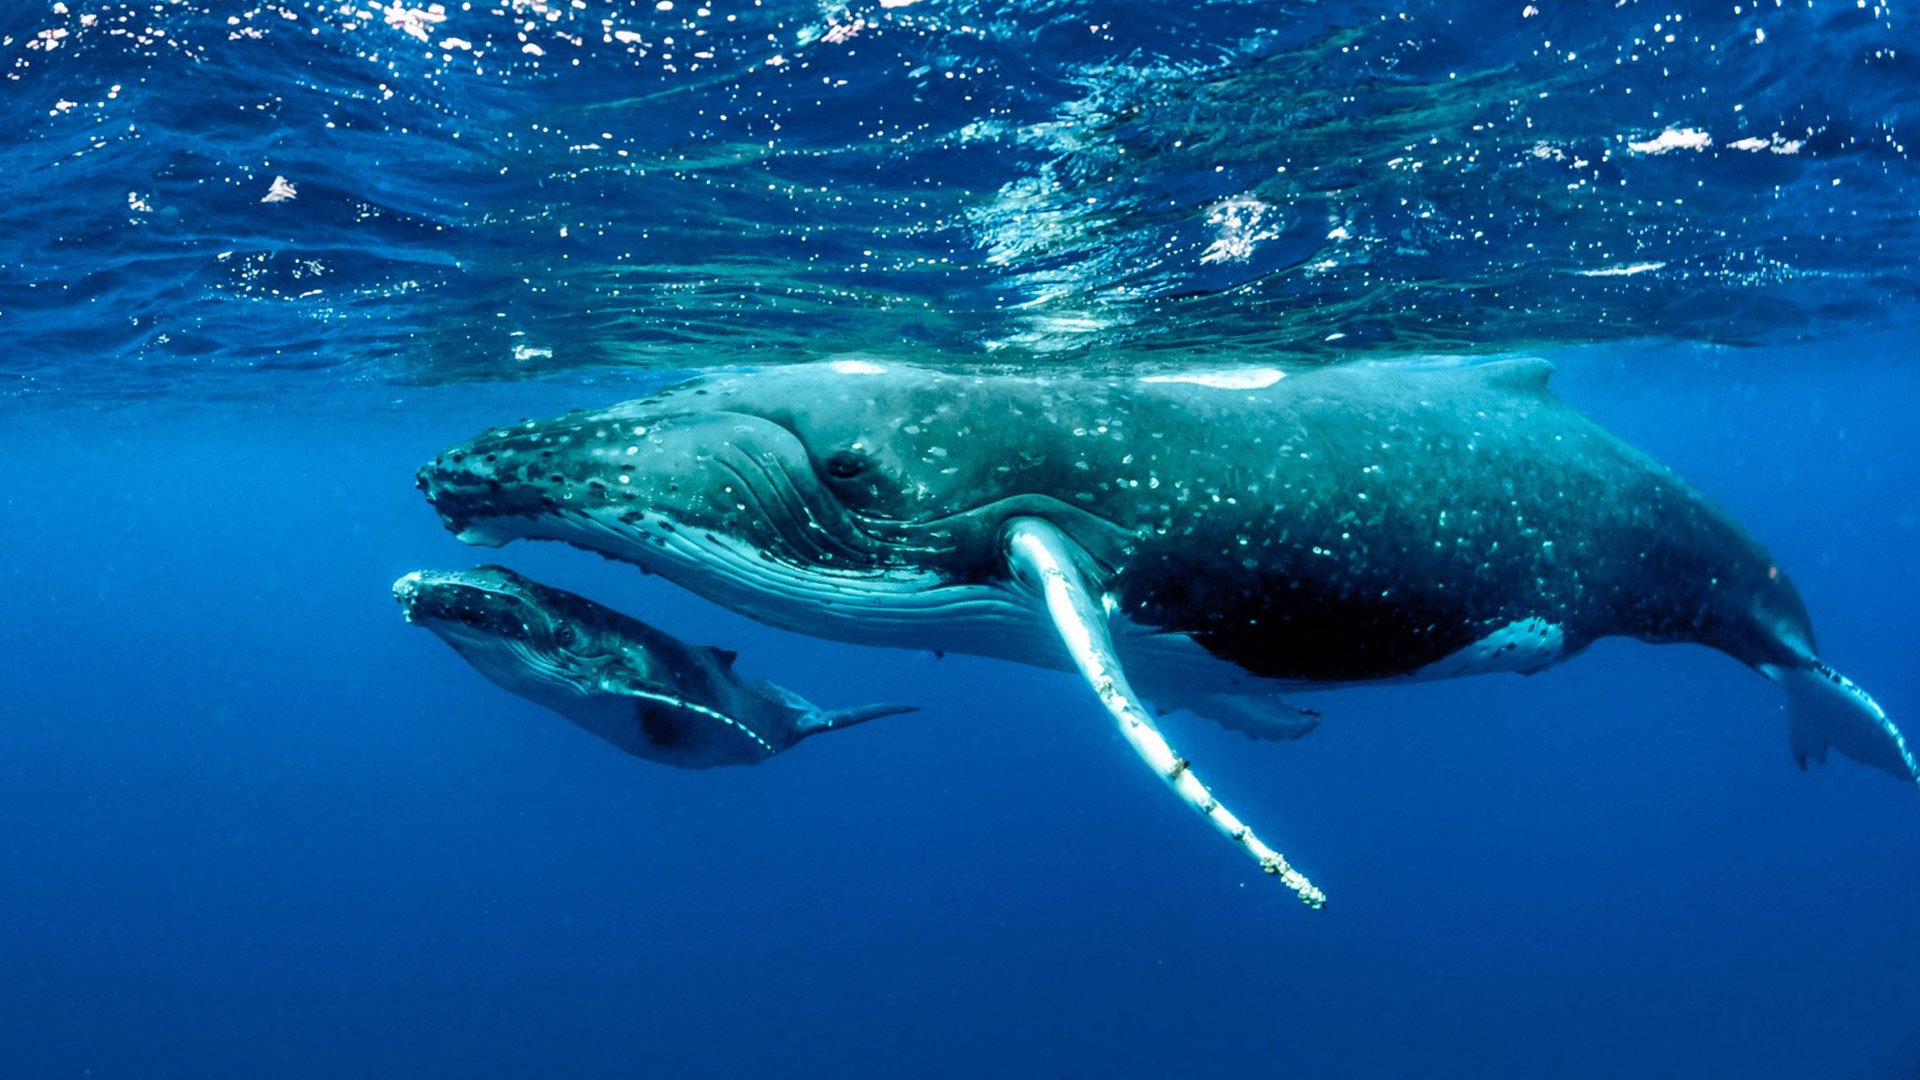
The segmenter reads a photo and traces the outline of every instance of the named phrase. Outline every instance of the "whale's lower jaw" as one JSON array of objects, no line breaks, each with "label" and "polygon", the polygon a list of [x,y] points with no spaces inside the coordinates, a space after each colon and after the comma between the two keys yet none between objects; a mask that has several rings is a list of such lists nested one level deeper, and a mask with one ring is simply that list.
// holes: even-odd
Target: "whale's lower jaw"
[{"label": "whale's lower jaw", "polygon": [[471,523],[457,535],[464,542],[497,548],[515,539],[560,540],[658,575],[714,603],[767,624],[806,635],[855,644],[982,655],[1066,668],[1052,633],[1030,596],[997,583],[951,582],[932,570],[836,571],[815,567],[799,568],[773,558],[749,542],[713,530],[681,524],[658,514],[632,514],[612,522],[592,513],[563,511],[534,517],[495,518]]},{"label": "whale's lower jaw", "polygon": [[554,663],[550,657],[527,647],[525,643],[478,631],[444,619],[421,619],[408,609],[408,621],[429,629],[455,650],[478,672],[496,685],[518,696],[562,714],[592,697],[593,691],[582,673]]}]

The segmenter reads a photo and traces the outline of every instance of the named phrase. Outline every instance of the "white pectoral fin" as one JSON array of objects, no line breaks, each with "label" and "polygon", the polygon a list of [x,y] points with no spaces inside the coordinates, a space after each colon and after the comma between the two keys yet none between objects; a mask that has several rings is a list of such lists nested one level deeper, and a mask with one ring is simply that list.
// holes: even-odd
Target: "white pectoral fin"
[{"label": "white pectoral fin", "polygon": [[1824,763],[1829,746],[1848,756],[1905,780],[1920,781],[1920,767],[1901,733],[1881,708],[1862,688],[1823,662],[1813,659],[1802,666],[1788,667],[1765,665],[1760,670],[1783,688],[1787,696],[1790,748],[1803,769],[1809,758]]},{"label": "white pectoral fin", "polygon": [[1213,797],[1181,757],[1176,755],[1127,681],[1115,654],[1106,613],[1076,562],[1074,543],[1045,520],[1023,517],[1008,522],[1006,534],[1008,557],[1013,574],[1043,597],[1049,615],[1076,667],[1090,684],[1131,747],[1192,808],[1257,861],[1265,872],[1276,875],[1307,904],[1317,908],[1325,904],[1324,894]]}]

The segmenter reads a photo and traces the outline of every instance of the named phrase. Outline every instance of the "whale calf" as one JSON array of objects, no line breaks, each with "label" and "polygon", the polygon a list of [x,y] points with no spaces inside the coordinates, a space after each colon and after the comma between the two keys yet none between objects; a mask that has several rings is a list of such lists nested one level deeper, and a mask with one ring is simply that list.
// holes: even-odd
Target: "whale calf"
[{"label": "whale calf", "polygon": [[781,687],[735,673],[730,651],[689,645],[647,624],[576,595],[539,584],[500,566],[484,566],[461,572],[413,572],[399,579],[392,588],[408,621],[433,631],[493,682],[564,717],[631,755],[690,769],[758,763],[813,735],[917,708],[904,705],[877,705],[827,712]]},{"label": "whale calf", "polygon": [[1732,518],[1685,482],[1551,394],[1546,361],[1511,359],[1130,375],[952,373],[864,359],[703,376],[629,403],[499,429],[449,448],[420,470],[417,481],[449,529],[472,544],[553,538],[640,565],[716,602],[780,627],[846,641],[978,654],[1080,671],[1131,745],[1185,801],[1312,904],[1322,894],[1214,799],[1156,728],[1154,712],[1186,707],[1258,737],[1296,738],[1315,722],[1278,696],[1290,689],[1544,669],[1609,636],[1710,645],[1785,688],[1790,749],[1803,766],[1831,748],[1913,783],[1920,772],[1899,731],[1865,692],[1820,660],[1804,605],[1783,571]]}]

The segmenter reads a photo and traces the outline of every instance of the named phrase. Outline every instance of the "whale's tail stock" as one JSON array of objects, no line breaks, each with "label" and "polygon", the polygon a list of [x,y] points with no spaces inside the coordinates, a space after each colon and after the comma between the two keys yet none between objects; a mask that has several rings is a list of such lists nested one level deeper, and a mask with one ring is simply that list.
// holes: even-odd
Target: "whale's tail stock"
[{"label": "whale's tail stock", "polygon": [[1908,781],[1920,782],[1920,765],[1898,728],[1864,689],[1816,657],[1794,665],[1760,665],[1759,670],[1782,688],[1787,697],[1790,749],[1803,770],[1810,758],[1824,763],[1829,746],[1850,757]]}]

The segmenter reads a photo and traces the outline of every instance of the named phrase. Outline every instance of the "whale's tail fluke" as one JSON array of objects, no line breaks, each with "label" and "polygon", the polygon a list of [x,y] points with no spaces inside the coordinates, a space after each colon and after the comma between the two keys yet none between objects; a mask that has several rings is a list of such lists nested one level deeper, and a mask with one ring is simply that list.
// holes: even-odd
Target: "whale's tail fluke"
[{"label": "whale's tail fluke", "polygon": [[1829,746],[1848,756],[1908,781],[1920,781],[1920,766],[1898,728],[1865,690],[1817,658],[1792,666],[1764,665],[1759,669],[1782,687],[1787,696],[1790,748],[1803,770],[1810,758],[1824,763]]},{"label": "whale's tail fluke", "polygon": [[836,710],[820,709],[806,699],[787,689],[758,679],[756,684],[764,691],[784,701],[797,714],[795,720],[798,736],[803,738],[824,732],[838,730],[882,717],[919,711],[920,706],[895,703],[871,704]]}]

